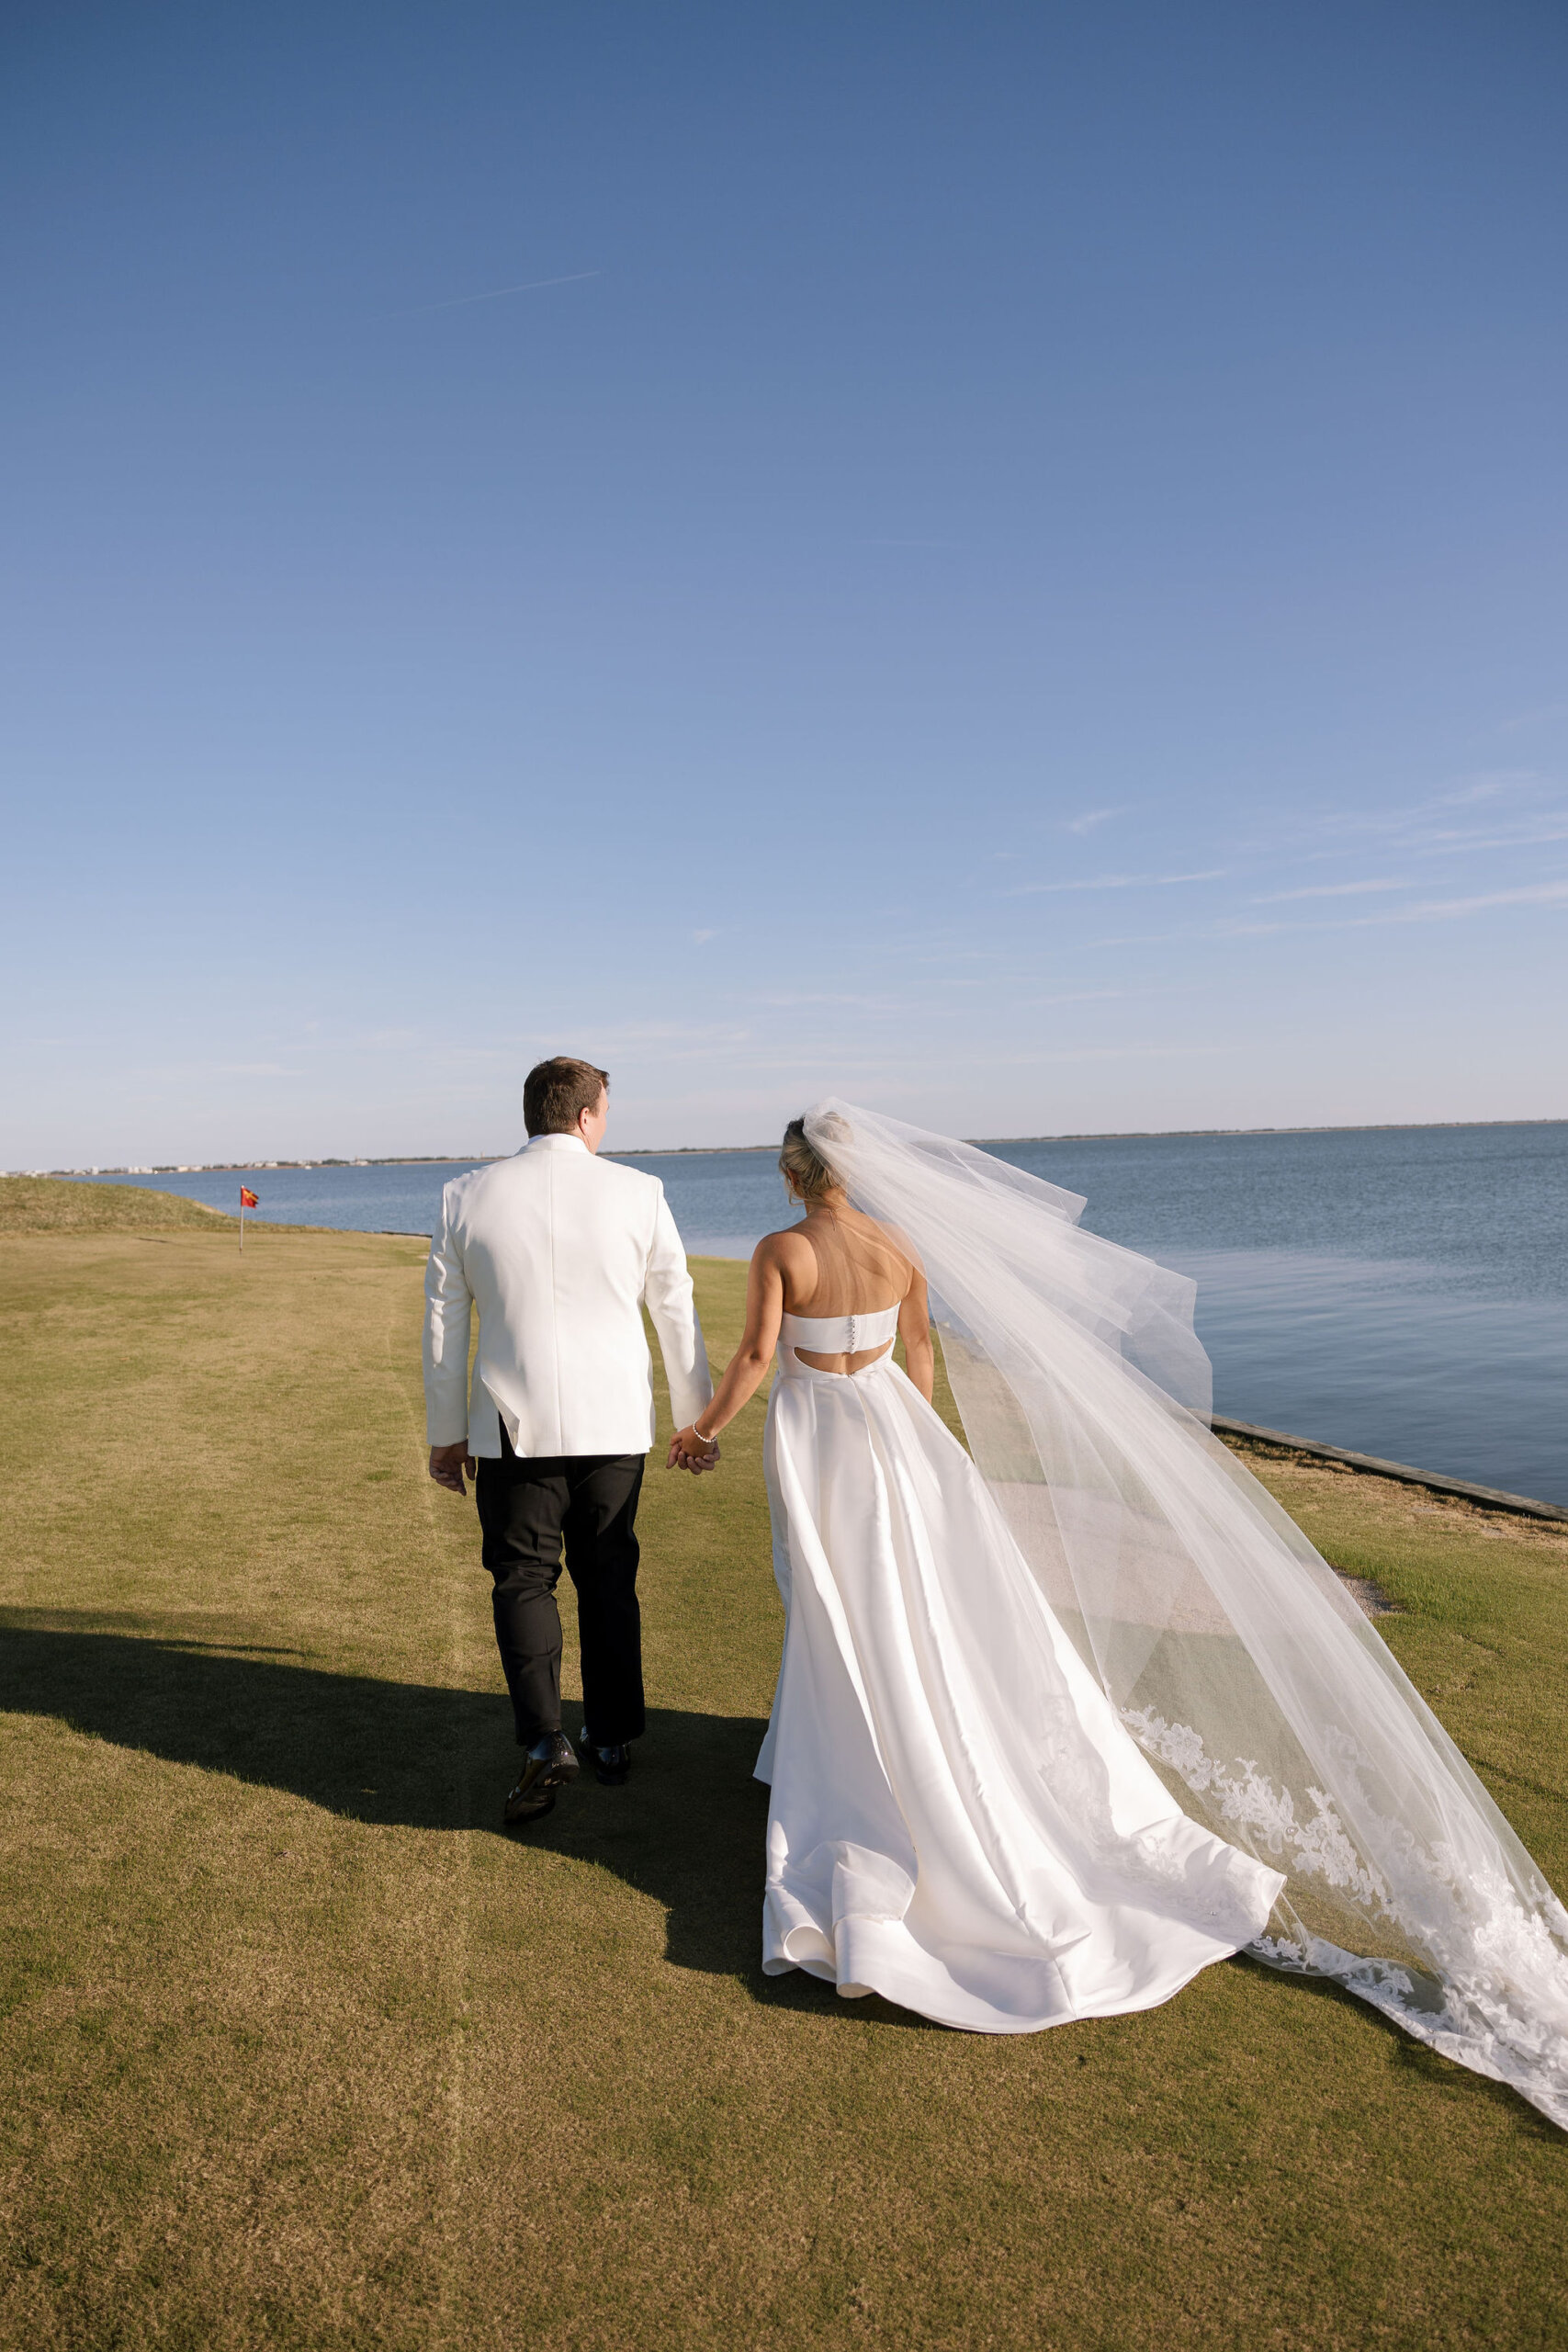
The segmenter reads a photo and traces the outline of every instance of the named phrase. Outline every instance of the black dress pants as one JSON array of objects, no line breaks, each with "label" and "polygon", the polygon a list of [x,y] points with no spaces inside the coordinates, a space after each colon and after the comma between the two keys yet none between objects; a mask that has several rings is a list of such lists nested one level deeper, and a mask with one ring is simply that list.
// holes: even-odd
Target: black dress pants
[{"label": "black dress pants", "polygon": [[634,1522],[646,1461],[641,1454],[519,1458],[502,1424],[502,1458],[481,1458],[477,1465],[476,1497],[482,1534],[482,1561],[494,1578],[493,1609],[498,1646],[513,1706],[517,1742],[525,1747],[560,1727],[561,1622],[555,1596],[563,1559],[577,1593],[585,1722],[594,1746],[616,1746],[640,1736],[645,1726],[637,1577],[639,1555]]}]

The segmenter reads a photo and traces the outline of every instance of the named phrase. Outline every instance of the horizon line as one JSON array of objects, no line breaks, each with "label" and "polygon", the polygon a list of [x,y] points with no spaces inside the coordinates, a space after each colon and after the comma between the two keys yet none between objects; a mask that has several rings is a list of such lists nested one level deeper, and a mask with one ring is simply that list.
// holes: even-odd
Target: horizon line
[{"label": "horizon line", "polygon": [[[1242,1127],[1067,1131],[1053,1134],[973,1136],[960,1139],[980,1148],[1032,1143],[1179,1139],[1224,1139],[1278,1135],[1414,1132],[1568,1125],[1568,1114],[1526,1118],[1326,1123]],[[37,1168],[0,1170],[6,1178],[82,1178],[182,1173],[276,1172],[335,1167],[443,1166],[490,1164],[516,1155],[509,1151],[467,1155],[425,1154],[264,1160],[258,1159],[203,1163],[165,1163],[144,1167]],[[638,1159],[653,1157],[748,1156],[777,1151],[779,1145],[769,1143],[742,1146],[618,1147],[602,1153],[605,1159]]]}]

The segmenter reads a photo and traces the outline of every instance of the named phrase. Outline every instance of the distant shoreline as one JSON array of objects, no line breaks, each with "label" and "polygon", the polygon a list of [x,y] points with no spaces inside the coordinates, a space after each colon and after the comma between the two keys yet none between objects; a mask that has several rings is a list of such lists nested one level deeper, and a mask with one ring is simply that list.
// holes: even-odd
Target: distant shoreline
[{"label": "distant shoreline", "polygon": [[[1568,1117],[1359,1123],[1225,1128],[1078,1131],[1055,1134],[965,1138],[982,1148],[1029,1144],[1184,1139],[1239,1139],[1255,1136],[1400,1132],[1435,1132],[1568,1125]],[[512,1156],[508,1153],[394,1155],[353,1159],[279,1159],[134,1166],[13,1170],[0,1173],[62,1178],[93,1178],[200,1173],[239,1173],[347,1168],[479,1165]],[[777,1142],[747,1146],[619,1148],[604,1155],[608,1159],[750,1156],[777,1152]]]},{"label": "distant shoreline", "polygon": [[[1348,1134],[1393,1132],[1429,1132],[1568,1125],[1568,1116],[1529,1119],[1359,1123],[1336,1125],[1156,1130],[1073,1131],[1055,1134],[961,1138],[983,1149],[1024,1144],[1099,1141],[1224,1138],[1304,1134]],[[672,1147],[617,1149],[604,1156],[619,1158],[739,1155],[777,1152],[778,1143],[744,1147]]]}]

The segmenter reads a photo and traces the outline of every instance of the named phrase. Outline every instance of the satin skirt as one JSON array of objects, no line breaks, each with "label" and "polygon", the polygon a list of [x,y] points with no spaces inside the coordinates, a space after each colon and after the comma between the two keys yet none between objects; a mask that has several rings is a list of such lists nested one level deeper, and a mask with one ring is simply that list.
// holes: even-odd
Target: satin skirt
[{"label": "satin skirt", "polygon": [[1152,2007],[1261,1934],[1284,1879],[1188,1818],[1132,1739],[1051,1609],[970,1458],[889,1356],[851,1376],[784,1364],[770,1400],[765,1453],[776,1575],[787,1614],[782,1668],[756,1774],[771,1784],[763,1940],[764,1971],[806,1970],[852,1997],[874,1992],[943,2025],[1010,2033]]}]

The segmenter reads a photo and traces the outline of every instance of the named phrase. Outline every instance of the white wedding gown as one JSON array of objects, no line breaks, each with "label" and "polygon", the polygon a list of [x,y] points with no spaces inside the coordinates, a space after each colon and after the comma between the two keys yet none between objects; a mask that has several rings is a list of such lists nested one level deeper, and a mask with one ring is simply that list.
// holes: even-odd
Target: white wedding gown
[{"label": "white wedding gown", "polygon": [[1080,1227],[1083,1201],[975,1147],[831,1098],[805,1114],[805,1135],[844,1191],[850,1214],[815,1235],[818,1308],[881,1304],[922,1273],[967,1453],[887,1355],[847,1374],[810,1368],[795,1351],[849,1359],[891,1337],[895,1315],[784,1321],[766,1439],[776,1571],[788,1612],[783,1667],[759,1772],[772,1782],[763,1964],[807,1969],[852,1994],[874,1990],[935,2020],[1008,2032],[1150,2006],[1238,1947],[1272,1969],[1337,1983],[1435,2051],[1503,2083],[1568,2129],[1568,1913],[1463,1755],[1325,1561],[1209,1425],[1211,1368],[1193,1330],[1191,1283]]},{"label": "white wedding gown", "polygon": [[[775,1571],[787,1612],[784,1657],[758,1776],[771,1782],[763,1966],[772,1974],[800,1967],[854,1996],[873,1992],[950,2027],[1008,2033],[1148,2007],[1261,1935],[1285,1878],[1187,1816],[1145,1759],[1062,1628],[975,1464],[891,1357],[897,1307],[873,1316],[784,1319],[765,1440]],[[861,1353],[886,1340],[889,1352],[854,1373],[813,1370],[795,1351]]]}]

